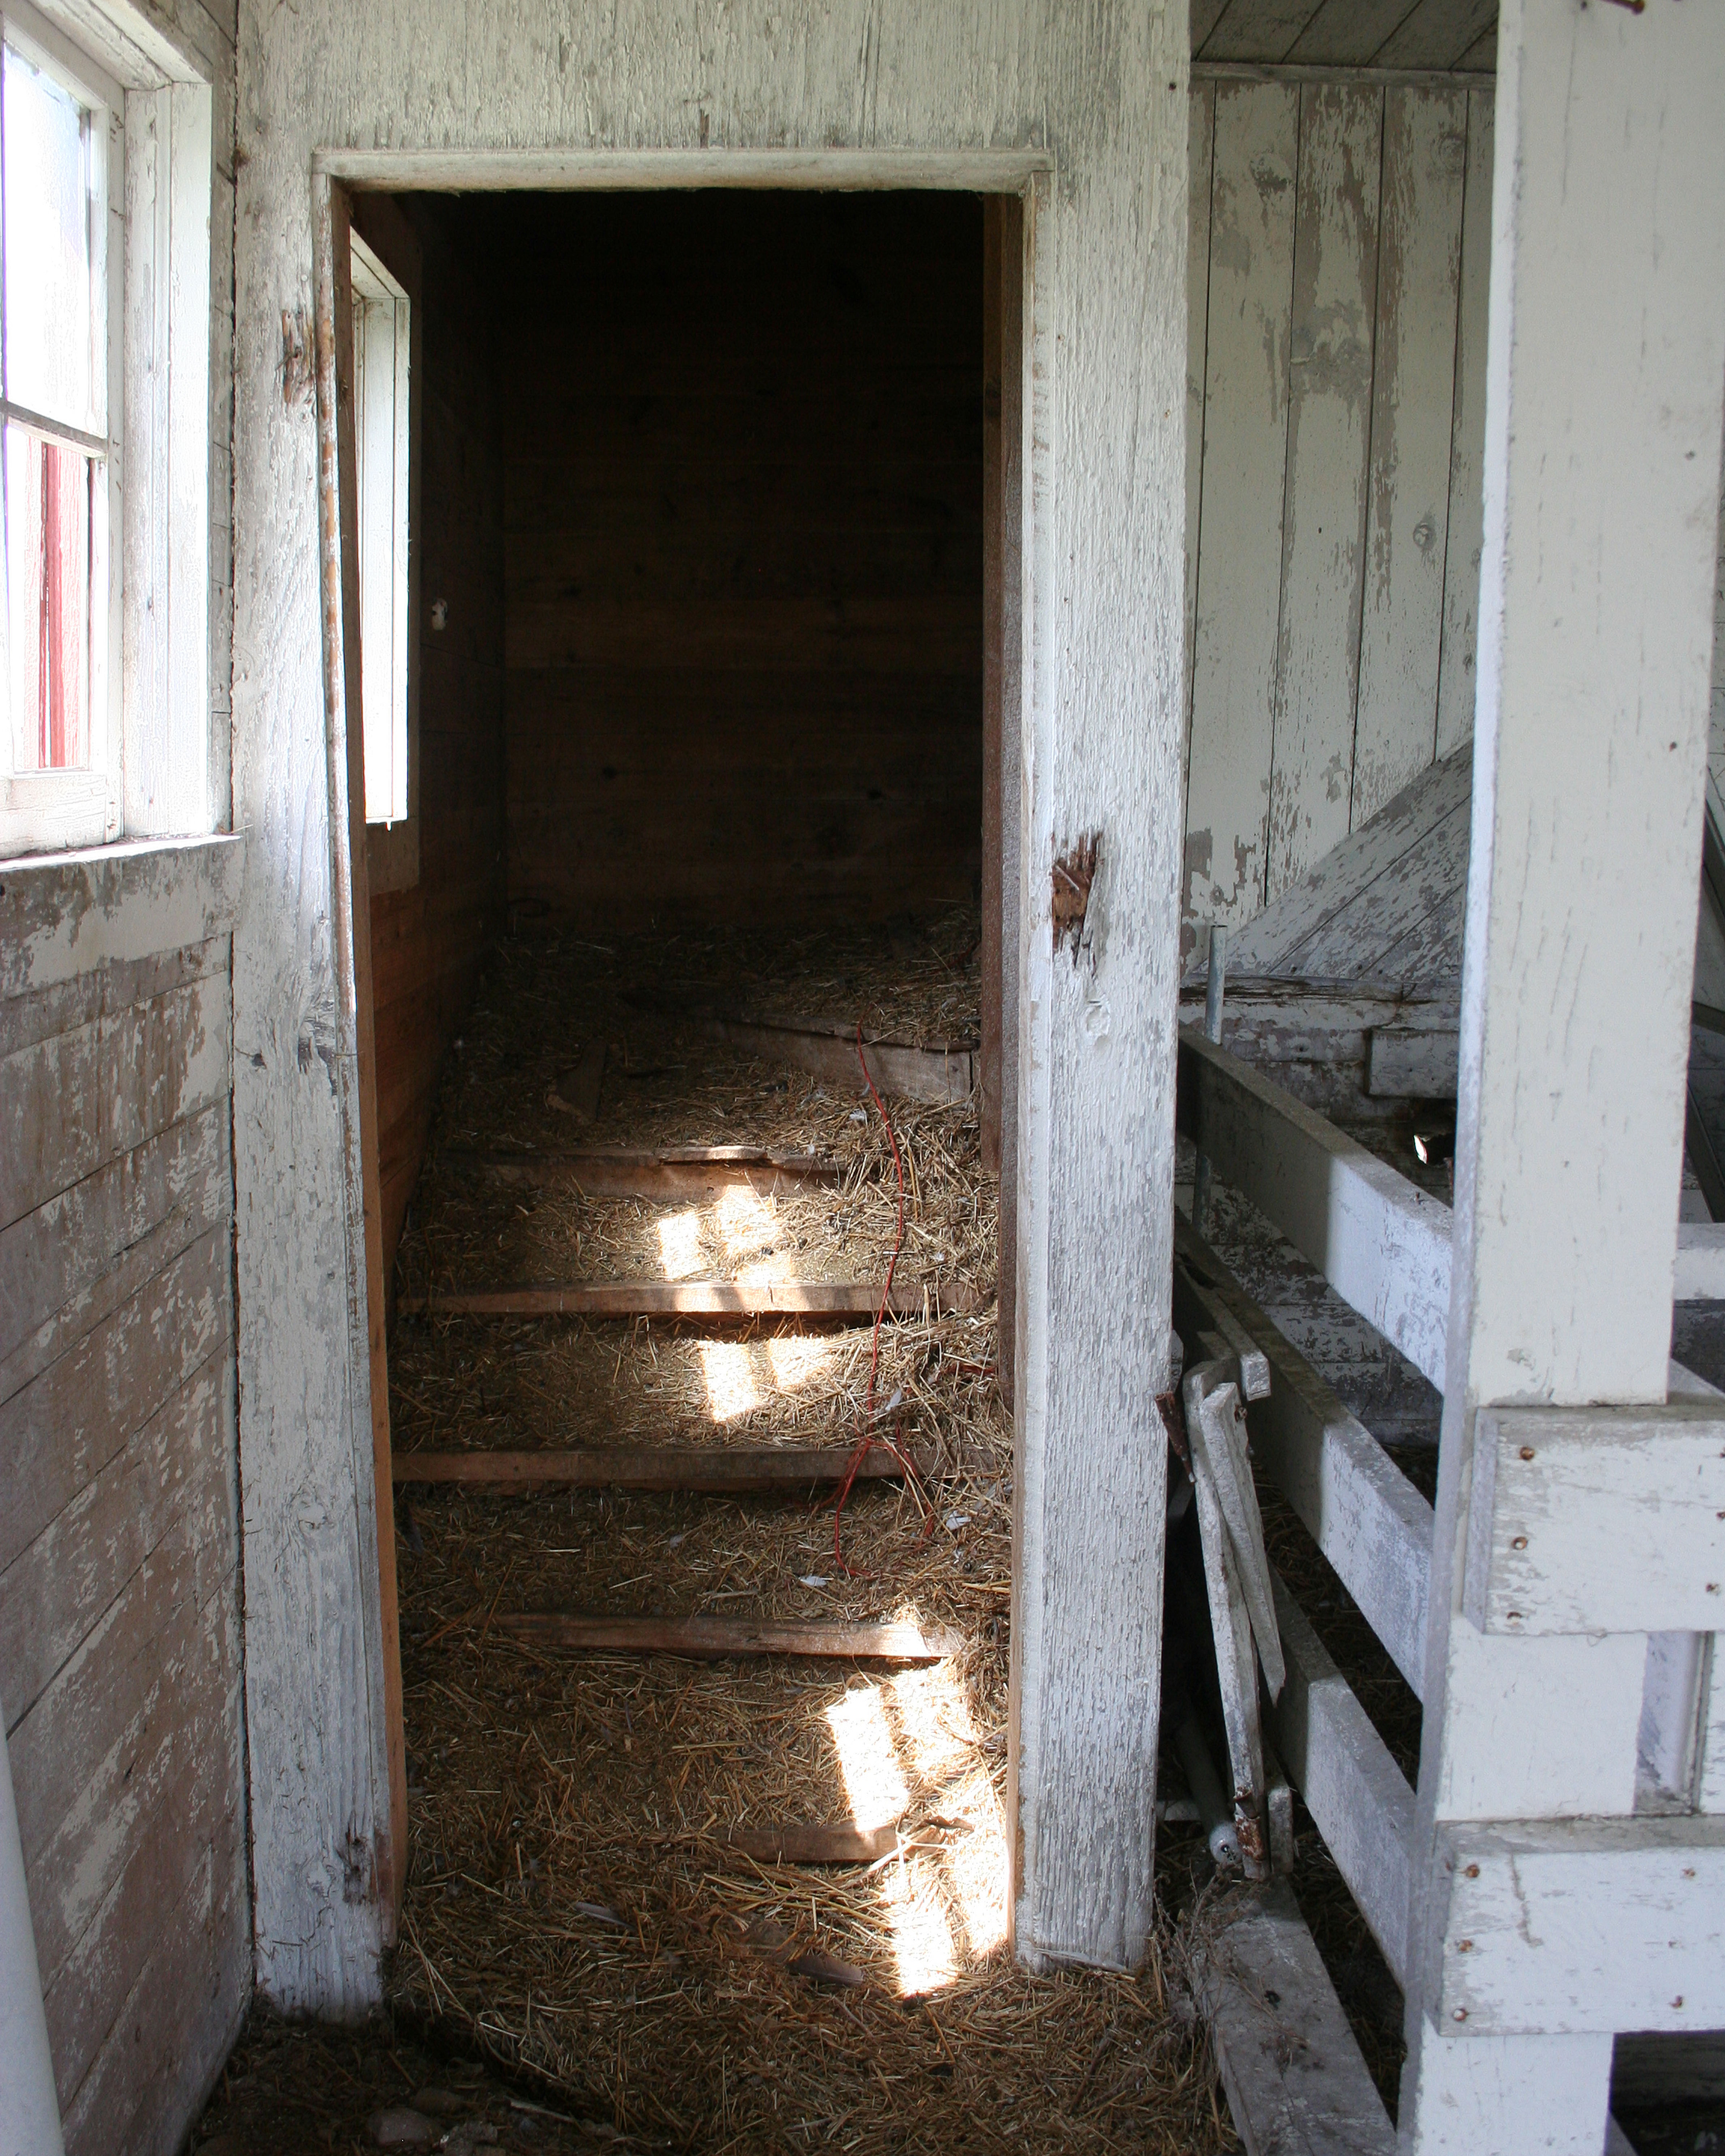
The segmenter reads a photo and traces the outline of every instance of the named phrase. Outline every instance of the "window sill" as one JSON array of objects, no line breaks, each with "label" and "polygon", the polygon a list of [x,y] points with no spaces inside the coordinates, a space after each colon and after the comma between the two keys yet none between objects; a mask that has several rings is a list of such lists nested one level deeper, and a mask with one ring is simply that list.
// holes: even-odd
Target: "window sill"
[{"label": "window sill", "polygon": [[231,932],[239,916],[246,850],[244,835],[218,834],[206,837],[131,841],[0,861],[0,998],[8,998],[83,975],[105,964],[132,962]]}]

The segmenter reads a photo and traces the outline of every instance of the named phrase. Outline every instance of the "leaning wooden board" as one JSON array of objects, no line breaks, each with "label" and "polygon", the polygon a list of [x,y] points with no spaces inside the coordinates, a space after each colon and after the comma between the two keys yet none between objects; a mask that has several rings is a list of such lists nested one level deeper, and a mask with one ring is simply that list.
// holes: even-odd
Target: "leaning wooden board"
[{"label": "leaning wooden board", "polygon": [[512,1614],[495,1619],[495,1628],[536,1645],[588,1651],[672,1654],[695,1659],[716,1660],[738,1656],[771,1656],[922,1664],[941,1661],[958,1650],[958,1635],[942,1626],[922,1627],[908,1621],[880,1624],[798,1623],[732,1618],[622,1618],[583,1613]]},{"label": "leaning wooden board", "polygon": [[[882,1306],[882,1284],[786,1281],[742,1283],[726,1281],[534,1284],[494,1290],[461,1290],[399,1297],[396,1306],[402,1315],[655,1317],[675,1318],[742,1318],[790,1314],[838,1318],[872,1318]],[[888,1314],[896,1317],[969,1314],[980,1305],[977,1291],[961,1285],[894,1286],[887,1303]]]}]

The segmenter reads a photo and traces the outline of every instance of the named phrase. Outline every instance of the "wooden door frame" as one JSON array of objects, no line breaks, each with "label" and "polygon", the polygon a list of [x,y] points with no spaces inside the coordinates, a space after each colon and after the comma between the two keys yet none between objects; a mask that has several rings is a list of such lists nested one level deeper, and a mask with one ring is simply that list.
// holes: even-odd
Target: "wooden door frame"
[{"label": "wooden door frame", "polygon": [[[344,1134],[343,1187],[348,1226],[347,1325],[353,1428],[371,1430],[377,1604],[367,1615],[367,1664],[382,1676],[372,1738],[386,1784],[376,1790],[375,1878],[389,1940],[398,1920],[406,1854],[406,1771],[393,1509],[362,738],[347,715],[359,709],[357,529],[348,241],[354,193],[460,188],[494,192],[659,191],[723,185],[760,190],[949,191],[980,194],[984,203],[984,690],[983,1119],[984,1160],[1002,1173],[998,1361],[1008,1404],[1022,1397],[1020,1374],[1049,1313],[1022,1305],[1017,1291],[1019,1188],[1046,1194],[1046,1092],[1020,1105],[1020,1073],[1037,1062],[1027,1031],[1049,955],[1024,942],[1024,861],[1045,850],[1025,840],[1032,732],[1039,722],[1029,624],[1045,610],[1026,583],[1034,502],[1049,503],[1047,437],[1027,434],[1035,375],[1047,394],[1050,324],[1029,305],[1039,223],[1043,230],[1055,161],[1045,151],[730,151],[719,175],[710,155],[678,151],[519,153],[325,151],[314,160],[320,557],[338,1049],[335,1072]],[[1017,1622],[1026,1537],[1024,1491],[1035,1476],[1029,1418],[1015,1415],[1008,1820],[1019,1817],[1024,1628]],[[1014,1942],[1034,1957],[1035,1943],[1017,1938],[1026,1892],[1024,1834],[1009,1830]],[[1024,1126],[1041,1138],[1020,1149]]]}]

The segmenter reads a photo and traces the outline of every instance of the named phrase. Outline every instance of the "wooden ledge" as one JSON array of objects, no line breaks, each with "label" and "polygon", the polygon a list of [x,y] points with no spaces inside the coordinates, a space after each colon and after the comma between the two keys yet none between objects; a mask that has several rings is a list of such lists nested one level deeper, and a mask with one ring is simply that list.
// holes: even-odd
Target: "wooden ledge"
[{"label": "wooden ledge", "polygon": [[246,840],[235,834],[199,838],[141,841],[0,860],[0,1000],[72,980],[107,964],[136,962],[231,932],[238,919],[243,890]]},{"label": "wooden ledge", "polygon": [[[716,1493],[779,1490],[842,1481],[850,1469],[854,1445],[814,1448],[760,1445],[583,1447],[551,1450],[405,1452],[394,1455],[391,1471],[395,1484],[448,1483],[527,1488],[548,1486]],[[904,1466],[891,1448],[877,1441],[855,1471],[858,1481],[901,1478]],[[904,1448],[920,1474],[937,1472],[942,1460],[933,1447],[922,1444]]]},{"label": "wooden ledge", "polygon": [[957,1650],[960,1636],[944,1628],[901,1621],[878,1624],[799,1623],[735,1618],[619,1618],[580,1613],[505,1615],[494,1620],[495,1628],[531,1644],[585,1651],[637,1654],[665,1653],[699,1660],[763,1656],[926,1664],[943,1661]]}]

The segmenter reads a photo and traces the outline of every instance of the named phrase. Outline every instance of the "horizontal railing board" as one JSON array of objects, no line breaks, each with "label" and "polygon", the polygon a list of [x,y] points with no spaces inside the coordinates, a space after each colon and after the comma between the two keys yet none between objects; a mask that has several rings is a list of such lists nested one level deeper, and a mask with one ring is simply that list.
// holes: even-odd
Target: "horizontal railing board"
[{"label": "horizontal railing board", "polygon": [[1725,1222],[1679,1222],[1672,1296],[1676,1301],[1725,1301]]},{"label": "horizontal railing board", "polygon": [[1255,1458],[1288,1500],[1417,1696],[1423,1690],[1433,1508],[1308,1362],[1236,1282],[1214,1253],[1177,1214],[1176,1248],[1268,1358],[1271,1378],[1268,1397],[1251,1403],[1247,1419]]},{"label": "horizontal railing board", "polygon": [[1643,1817],[1448,1825],[1439,1831],[1431,1887],[1437,1913],[1426,1992],[1436,2025],[1448,2037],[1707,2030],[1725,2026],[1725,1818]]},{"label": "horizontal railing board", "polygon": [[1449,1209],[1321,1116],[1190,1027],[1180,1033],[1178,1125],[1209,1156],[1215,1175],[1250,1199],[1353,1307],[1379,1329],[1440,1391],[1443,1387],[1450,1295],[1451,1220]]},{"label": "horizontal railing board", "polygon": [[1717,1401],[1691,1396],[1644,1407],[1481,1409],[1476,1424],[1463,1603],[1468,1620],[1483,1632],[1520,1636],[1721,1630],[1725,1625],[1725,1417]]},{"label": "horizontal railing board", "polygon": [[1410,1846],[1414,1815],[1413,1790],[1353,1692],[1281,1578],[1273,1577],[1276,1617],[1288,1672],[1283,1691],[1271,1709],[1271,1725],[1278,1751],[1399,1985],[1405,1983]]},{"label": "horizontal railing board", "polygon": [[[778,1281],[747,1285],[726,1280],[701,1281],[536,1284],[502,1289],[455,1291],[400,1296],[396,1307],[402,1315],[649,1317],[721,1319],[792,1314],[839,1318],[871,1318],[882,1306],[882,1284]],[[964,1286],[931,1285],[927,1287],[894,1285],[888,1304],[889,1316],[919,1318],[927,1306],[936,1314],[965,1315],[979,1306],[977,1293]]]}]

